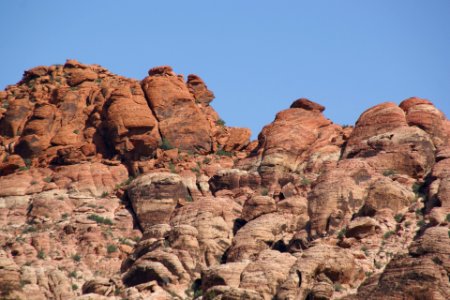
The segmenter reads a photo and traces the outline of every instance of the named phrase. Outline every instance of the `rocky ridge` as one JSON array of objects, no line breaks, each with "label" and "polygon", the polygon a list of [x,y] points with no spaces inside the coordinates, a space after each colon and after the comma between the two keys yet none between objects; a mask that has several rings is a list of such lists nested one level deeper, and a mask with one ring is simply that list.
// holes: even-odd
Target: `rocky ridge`
[{"label": "rocky ridge", "polygon": [[85,65],[70,59],[64,65],[42,66],[26,71],[21,81],[0,92],[0,245],[0,299],[450,299],[450,122],[428,99],[410,98],[400,103],[383,103],[365,111],[353,126],[339,126],[323,116],[324,107],[307,99],[298,99],[287,109],[278,113],[273,122],[263,128],[256,141],[250,141],[250,131],[244,128],[228,127],[210,105],[215,96],[200,77],[190,74],[186,80],[167,66],[149,69],[149,76],[140,81],[118,76],[97,65]]}]

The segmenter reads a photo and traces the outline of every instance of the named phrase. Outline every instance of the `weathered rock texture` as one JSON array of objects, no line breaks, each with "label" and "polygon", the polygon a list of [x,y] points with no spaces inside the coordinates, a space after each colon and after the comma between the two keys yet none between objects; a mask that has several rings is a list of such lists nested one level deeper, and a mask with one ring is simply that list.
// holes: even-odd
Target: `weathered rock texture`
[{"label": "weathered rock texture", "polygon": [[263,128],[257,141],[250,142],[250,130],[227,126],[210,105],[215,96],[200,77],[190,74],[186,81],[169,66],[153,67],[141,82],[115,75],[98,65],[84,65],[69,59],[64,65],[42,66],[26,71],[21,81],[0,92],[0,279],[0,299],[355,299],[450,299],[450,122],[430,101],[412,97],[400,103],[383,103],[365,111],[354,126],[339,126],[323,116],[324,106],[303,98],[294,101],[289,109],[279,112],[273,122]]}]

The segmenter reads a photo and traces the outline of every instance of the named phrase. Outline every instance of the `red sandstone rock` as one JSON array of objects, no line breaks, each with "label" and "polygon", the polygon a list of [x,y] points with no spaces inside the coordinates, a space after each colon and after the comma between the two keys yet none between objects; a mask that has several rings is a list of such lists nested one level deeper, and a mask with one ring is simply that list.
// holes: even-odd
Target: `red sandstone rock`
[{"label": "red sandstone rock", "polygon": [[250,130],[242,128],[227,127],[210,105],[214,95],[197,75],[189,75],[187,83],[168,66],[153,68],[142,82],[115,75],[98,65],[85,65],[69,59],[64,66],[38,67],[27,71],[21,81],[0,92],[0,246],[0,298],[37,299],[105,299],[109,298],[148,299],[193,298],[201,293],[204,299],[293,299],[314,298],[370,299],[399,298],[448,299],[450,294],[448,280],[450,193],[450,121],[428,100],[410,97],[399,105],[384,103],[365,111],[353,128],[336,125],[321,115],[325,107],[306,99],[298,99],[261,132],[258,141],[249,142]]},{"label": "red sandstone rock", "polygon": [[156,71],[157,70],[149,71],[150,76],[143,80],[142,85],[149,103],[159,122],[159,128],[164,140],[172,146],[182,149],[199,151],[204,153],[211,151],[211,129],[207,121],[206,117],[195,103],[194,98],[183,81],[183,80],[173,74],[165,69]]},{"label": "red sandstone rock", "polygon": [[290,107],[291,108],[299,108],[307,110],[323,112],[325,109],[325,107],[319,104],[313,102],[309,100],[304,98],[300,98],[292,103]]},{"label": "red sandstone rock", "polygon": [[195,100],[198,102],[206,105],[210,103],[214,98],[214,93],[209,90],[208,89],[206,85],[200,77],[196,75],[192,74],[190,74],[189,76],[188,74],[187,86],[189,90],[194,96]]}]

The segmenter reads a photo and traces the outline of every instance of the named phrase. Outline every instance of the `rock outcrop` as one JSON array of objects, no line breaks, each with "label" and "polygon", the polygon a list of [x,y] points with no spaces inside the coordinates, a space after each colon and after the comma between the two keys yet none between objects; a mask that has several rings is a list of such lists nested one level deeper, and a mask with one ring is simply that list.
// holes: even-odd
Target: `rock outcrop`
[{"label": "rock outcrop", "polygon": [[324,106],[304,98],[294,101],[289,108],[278,113],[274,121],[263,128],[256,141],[251,142],[249,129],[227,126],[210,104],[215,97],[200,76],[189,74],[186,81],[169,66],[153,67],[142,81],[117,76],[97,65],[85,65],[70,59],[64,65],[42,66],[26,71],[21,81],[0,92],[0,271],[0,299],[384,299],[450,299],[450,122],[428,99],[410,98],[399,103],[383,103],[365,111],[354,126],[339,126],[323,116]]}]

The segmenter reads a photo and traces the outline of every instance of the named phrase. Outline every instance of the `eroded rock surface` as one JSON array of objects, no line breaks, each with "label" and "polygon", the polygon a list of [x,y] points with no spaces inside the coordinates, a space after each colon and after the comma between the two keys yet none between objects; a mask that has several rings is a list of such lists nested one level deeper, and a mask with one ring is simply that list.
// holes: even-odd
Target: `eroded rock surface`
[{"label": "eroded rock surface", "polygon": [[0,245],[0,299],[370,299],[450,299],[450,122],[429,100],[413,97],[399,103],[383,103],[365,111],[354,126],[339,126],[323,116],[324,106],[304,98],[294,101],[289,108],[278,113],[274,121],[263,128],[257,140],[250,142],[250,131],[244,128],[228,127],[211,106],[214,95],[198,75],[189,74],[186,81],[169,66],[153,67],[142,81],[117,76],[97,65],[85,65],[70,59],[64,65],[40,66],[26,71],[21,81],[0,92]]}]

